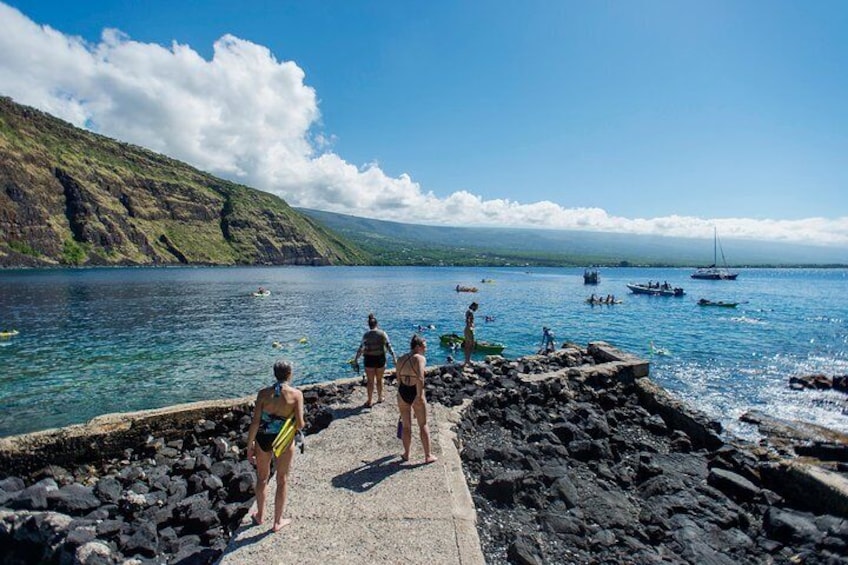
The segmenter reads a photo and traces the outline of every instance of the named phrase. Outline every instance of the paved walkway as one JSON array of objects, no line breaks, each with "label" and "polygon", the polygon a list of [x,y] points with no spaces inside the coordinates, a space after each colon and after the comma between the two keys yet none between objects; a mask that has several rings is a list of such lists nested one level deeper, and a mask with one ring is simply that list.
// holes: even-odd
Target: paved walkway
[{"label": "paved walkway", "polygon": [[411,460],[406,464],[399,458],[403,448],[396,436],[397,412],[394,387],[387,387],[386,402],[364,410],[365,389],[357,389],[348,404],[335,407],[335,419],[327,429],[308,438],[305,453],[297,453],[290,477],[289,498],[284,515],[294,521],[276,534],[272,533],[274,480],[270,485],[264,525],[255,526],[247,519],[234,536],[219,563],[223,565],[261,564],[379,564],[383,563],[476,565],[484,562],[475,525],[476,517],[450,427],[457,414],[437,404],[429,404],[433,452],[440,460],[425,466],[416,426],[413,432]]}]

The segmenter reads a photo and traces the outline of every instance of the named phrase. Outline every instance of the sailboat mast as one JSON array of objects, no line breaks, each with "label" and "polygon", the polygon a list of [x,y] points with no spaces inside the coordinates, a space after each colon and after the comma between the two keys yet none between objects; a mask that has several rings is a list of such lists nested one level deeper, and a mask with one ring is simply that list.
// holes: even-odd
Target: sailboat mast
[{"label": "sailboat mast", "polygon": [[727,264],[725,256],[723,250],[723,248],[719,241],[718,245],[720,250],[721,250],[722,256],[722,264],[725,269],[727,268]]},{"label": "sailboat mast", "polygon": [[714,225],[714,259],[713,266],[717,266],[717,229]]}]

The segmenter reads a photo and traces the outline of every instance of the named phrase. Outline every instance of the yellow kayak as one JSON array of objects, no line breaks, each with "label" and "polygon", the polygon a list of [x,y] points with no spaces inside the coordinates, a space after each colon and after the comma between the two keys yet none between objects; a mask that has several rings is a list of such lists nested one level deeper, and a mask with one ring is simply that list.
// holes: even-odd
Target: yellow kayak
[{"label": "yellow kayak", "polygon": [[0,338],[8,338],[13,337],[19,335],[19,331],[12,329],[13,330],[1,331],[0,332]]}]

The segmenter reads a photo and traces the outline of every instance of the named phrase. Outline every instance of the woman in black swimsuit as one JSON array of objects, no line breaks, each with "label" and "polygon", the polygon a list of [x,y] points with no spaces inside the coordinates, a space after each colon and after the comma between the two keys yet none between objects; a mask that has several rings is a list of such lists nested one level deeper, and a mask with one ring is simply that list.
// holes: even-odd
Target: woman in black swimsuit
[{"label": "woman in black swimsuit", "polygon": [[402,422],[402,440],[404,452],[401,459],[408,462],[410,456],[411,440],[411,422],[413,411],[418,424],[421,441],[425,457],[424,462],[429,463],[438,460],[431,452],[430,433],[427,421],[427,406],[424,389],[424,377],[426,362],[424,355],[426,348],[426,341],[418,335],[413,335],[410,345],[410,352],[401,356],[396,363],[396,371],[398,382],[398,406]]},{"label": "woman in black swimsuit", "polygon": [[296,430],[301,430],[305,426],[302,392],[291,386],[292,376],[292,364],[281,360],[274,364],[275,385],[259,390],[255,403],[253,417],[248,433],[247,452],[248,460],[256,466],[257,478],[255,488],[257,509],[252,518],[256,525],[263,523],[268,482],[270,477],[272,458],[277,471],[273,529],[275,533],[292,521],[282,517],[287,495],[288,475],[293,461],[295,450],[294,440],[278,457],[274,454],[273,443],[286,421],[293,418]]}]

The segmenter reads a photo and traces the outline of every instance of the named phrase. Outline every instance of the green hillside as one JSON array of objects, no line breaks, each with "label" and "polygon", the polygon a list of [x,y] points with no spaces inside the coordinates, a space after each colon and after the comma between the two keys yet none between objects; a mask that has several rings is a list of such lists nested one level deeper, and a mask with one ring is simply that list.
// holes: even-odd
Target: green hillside
[{"label": "green hillside", "polygon": [[0,97],[0,266],[96,265],[241,264],[304,265],[361,264],[371,260],[358,246],[297,212],[276,196],[214,177],[178,161],[144,149],[83,130],[36,110]]}]

